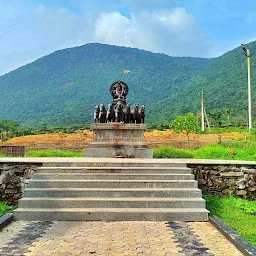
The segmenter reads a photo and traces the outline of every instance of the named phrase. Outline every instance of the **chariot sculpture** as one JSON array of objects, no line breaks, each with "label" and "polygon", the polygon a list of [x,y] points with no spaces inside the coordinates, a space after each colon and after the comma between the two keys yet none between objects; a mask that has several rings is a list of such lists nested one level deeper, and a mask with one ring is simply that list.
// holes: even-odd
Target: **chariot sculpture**
[{"label": "chariot sculpture", "polygon": [[129,91],[128,85],[122,81],[118,80],[111,84],[110,89],[110,93],[112,96],[112,103],[109,103],[107,109],[104,104],[99,104],[95,105],[94,114],[94,123],[132,123],[139,124],[145,122],[145,104],[141,105],[141,107],[136,103],[131,110],[131,106],[126,101],[126,97]]}]

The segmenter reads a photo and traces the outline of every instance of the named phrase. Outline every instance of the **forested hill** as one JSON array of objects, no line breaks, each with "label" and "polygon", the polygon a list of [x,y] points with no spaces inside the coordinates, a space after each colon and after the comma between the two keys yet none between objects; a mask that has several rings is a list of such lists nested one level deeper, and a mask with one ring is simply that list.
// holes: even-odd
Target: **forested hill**
[{"label": "forested hill", "polygon": [[[234,115],[240,115],[247,103],[247,61],[240,48],[235,49],[218,58],[208,59],[185,57],[172,57],[162,54],[157,54],[137,49],[93,43],[77,47],[57,51],[7,74],[0,77],[0,86],[1,90],[0,99],[0,119],[16,120],[23,124],[38,126],[47,126],[66,125],[90,122],[93,118],[93,106],[97,103],[109,103],[111,99],[109,88],[112,82],[119,79],[125,80],[129,86],[128,102],[132,104],[146,104],[147,110],[147,122],[165,121],[169,122],[177,115],[191,111],[195,113],[200,109],[199,92],[204,88],[206,95],[206,108],[210,110],[224,108],[230,108]],[[255,64],[252,60],[252,85],[255,80]],[[256,52],[256,41],[248,45],[252,52]],[[124,77],[123,69],[128,69],[132,71]],[[253,93],[253,103],[255,98]]]}]

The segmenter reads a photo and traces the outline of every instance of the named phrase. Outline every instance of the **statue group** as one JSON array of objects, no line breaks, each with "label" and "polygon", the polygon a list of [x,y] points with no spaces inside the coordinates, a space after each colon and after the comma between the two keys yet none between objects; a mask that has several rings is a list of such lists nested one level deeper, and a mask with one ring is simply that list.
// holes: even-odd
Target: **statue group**
[{"label": "statue group", "polygon": [[118,80],[113,83],[110,87],[110,92],[113,98],[112,103],[109,103],[107,109],[104,104],[95,105],[94,114],[94,123],[109,123],[113,122],[124,123],[134,123],[138,124],[140,123],[144,123],[145,119],[145,105],[140,106],[137,104],[135,104],[132,110],[130,104],[126,104],[126,97],[129,90],[128,86],[125,82]]}]

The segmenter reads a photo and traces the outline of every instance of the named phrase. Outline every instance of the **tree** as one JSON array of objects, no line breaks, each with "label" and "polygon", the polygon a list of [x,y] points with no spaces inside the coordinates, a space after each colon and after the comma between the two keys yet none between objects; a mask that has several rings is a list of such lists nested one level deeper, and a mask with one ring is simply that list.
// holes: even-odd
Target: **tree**
[{"label": "tree", "polygon": [[10,120],[0,120],[0,132],[3,131],[13,131],[18,129],[19,125],[20,124],[16,121]]},{"label": "tree", "polygon": [[222,118],[222,112],[220,110],[216,110],[214,111],[209,113],[209,116],[214,122],[217,127],[221,127],[222,121],[221,122]]},{"label": "tree", "polygon": [[170,128],[171,128],[178,132],[186,131],[186,133],[189,141],[189,133],[199,131],[200,127],[199,120],[194,114],[189,112],[190,113],[187,113],[183,116],[179,116],[174,120],[170,123]]},{"label": "tree", "polygon": [[230,120],[231,113],[231,109],[230,108],[226,108],[228,109],[225,109],[225,112],[227,116],[227,120]]}]

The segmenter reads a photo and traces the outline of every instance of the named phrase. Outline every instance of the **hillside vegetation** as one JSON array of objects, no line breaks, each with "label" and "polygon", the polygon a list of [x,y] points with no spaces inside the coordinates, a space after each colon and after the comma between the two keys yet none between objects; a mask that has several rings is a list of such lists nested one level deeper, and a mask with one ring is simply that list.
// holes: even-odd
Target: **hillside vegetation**
[{"label": "hillside vegetation", "polygon": [[[200,106],[199,92],[204,88],[206,95],[206,107],[207,111],[230,108],[232,117],[244,114],[247,103],[247,60],[239,47],[217,58],[211,59],[184,57],[172,57],[162,54],[158,54],[136,49],[93,43],[77,47],[61,50],[39,59],[18,69],[0,77],[0,87],[1,91],[0,98],[0,119],[15,120],[24,125],[39,126],[51,126],[77,124],[93,121],[93,106],[97,103],[108,103],[112,100],[108,90],[112,82],[118,79],[125,79],[129,86],[128,102],[132,104],[146,104],[147,109],[146,118],[148,123],[159,122],[169,122],[177,116],[190,112],[198,113]],[[252,61],[252,85],[255,81],[255,61]],[[252,52],[256,52],[256,42],[252,42],[248,46]],[[127,68],[132,71],[124,77],[122,71]],[[252,102],[255,102],[255,86],[253,86]]]}]

